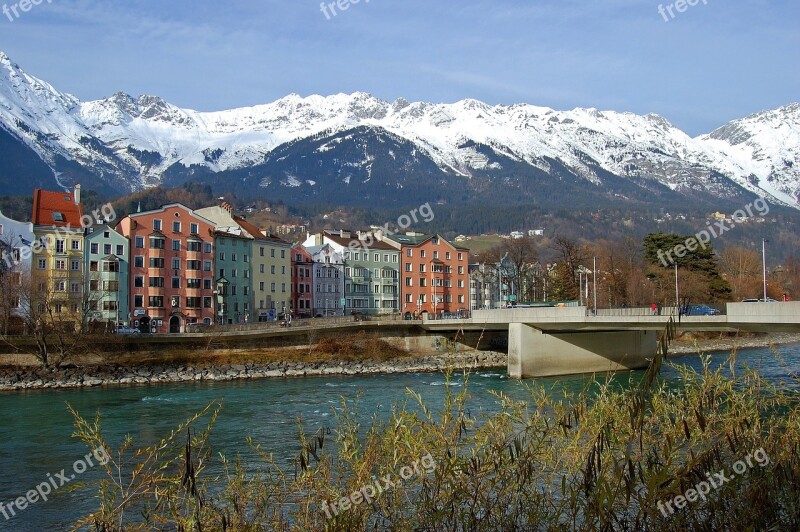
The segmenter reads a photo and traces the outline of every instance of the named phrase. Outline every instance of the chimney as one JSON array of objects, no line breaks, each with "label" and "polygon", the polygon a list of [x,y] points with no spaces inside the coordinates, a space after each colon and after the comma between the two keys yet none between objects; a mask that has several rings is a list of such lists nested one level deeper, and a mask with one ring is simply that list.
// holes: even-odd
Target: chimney
[{"label": "chimney", "polygon": [[233,212],[233,207],[228,202],[224,201],[220,204],[221,208],[228,212],[230,214],[234,213]]},{"label": "chimney", "polygon": [[74,197],[74,201],[75,205],[80,205],[81,201],[81,185],[77,183],[74,187],[73,195]]}]

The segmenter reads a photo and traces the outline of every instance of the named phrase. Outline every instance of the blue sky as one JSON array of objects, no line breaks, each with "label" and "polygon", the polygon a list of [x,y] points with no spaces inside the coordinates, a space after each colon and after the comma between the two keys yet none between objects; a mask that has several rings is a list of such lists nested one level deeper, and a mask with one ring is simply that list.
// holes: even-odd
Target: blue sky
[{"label": "blue sky", "polygon": [[[712,130],[730,120],[800,100],[800,3],[796,0],[702,0],[671,18],[666,9],[672,2],[653,0],[362,0],[342,12],[323,14],[319,0],[45,0],[17,18],[0,15],[0,48],[31,73],[82,99],[102,98],[118,91],[158,95],[177,105],[202,110],[217,110],[268,102],[294,92],[302,95],[365,91],[390,101],[399,97],[444,103],[472,97],[494,104],[523,102],[563,109],[590,107],[640,113],[656,112],[693,135]],[[0,0],[0,6],[12,6],[20,0]]]}]

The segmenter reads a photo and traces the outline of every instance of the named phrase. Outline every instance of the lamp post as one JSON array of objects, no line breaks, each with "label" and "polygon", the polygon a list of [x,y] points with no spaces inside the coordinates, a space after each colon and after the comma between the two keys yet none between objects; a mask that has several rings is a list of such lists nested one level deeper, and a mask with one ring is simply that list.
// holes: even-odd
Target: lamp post
[{"label": "lamp post", "polygon": [[594,312],[597,316],[597,259],[596,255],[593,259],[593,290],[594,308]]},{"label": "lamp post", "polygon": [[763,302],[768,302],[767,289],[767,280],[766,257],[766,253],[765,251],[768,240],[762,237],[762,257],[763,279]]},{"label": "lamp post", "polygon": [[676,302],[676,308],[680,308],[679,288],[679,284],[678,267],[677,263],[674,264],[675,274],[675,280]]}]

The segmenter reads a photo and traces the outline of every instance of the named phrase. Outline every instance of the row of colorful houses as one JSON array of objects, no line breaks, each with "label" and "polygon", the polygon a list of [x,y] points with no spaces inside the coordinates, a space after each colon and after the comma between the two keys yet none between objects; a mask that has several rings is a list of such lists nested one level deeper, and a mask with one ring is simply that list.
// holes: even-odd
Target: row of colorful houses
[{"label": "row of colorful houses", "polygon": [[392,314],[451,313],[469,309],[468,249],[453,245],[438,235],[413,234],[385,235],[380,232],[327,231],[309,236],[306,241],[292,244],[236,215],[229,204],[194,210],[180,204],[165,205],[156,210],[132,213],[119,220],[109,207],[85,215],[78,185],[71,193],[35,190],[32,223],[21,223],[0,215],[0,238],[4,263],[20,284],[28,277],[32,297],[18,297],[14,304],[16,314],[37,313],[56,315],[62,322],[123,325],[157,333],[184,333],[190,324],[240,324],[294,317],[340,316],[354,314]]}]

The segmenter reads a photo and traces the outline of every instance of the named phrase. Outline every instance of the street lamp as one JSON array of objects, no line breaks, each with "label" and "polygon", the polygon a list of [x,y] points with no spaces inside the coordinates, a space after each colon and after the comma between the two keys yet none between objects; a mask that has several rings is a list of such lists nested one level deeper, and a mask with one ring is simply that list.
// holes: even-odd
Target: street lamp
[{"label": "street lamp", "polygon": [[593,291],[594,307],[594,311],[595,317],[597,314],[597,259],[596,255],[593,259]]},{"label": "street lamp", "polygon": [[766,260],[766,256],[765,247],[768,240],[762,237],[762,257],[763,279],[763,302],[768,302],[767,289],[767,277]]},{"label": "street lamp", "polygon": [[675,274],[675,280],[676,302],[676,308],[680,309],[679,287],[678,267],[677,263],[674,264]]}]

